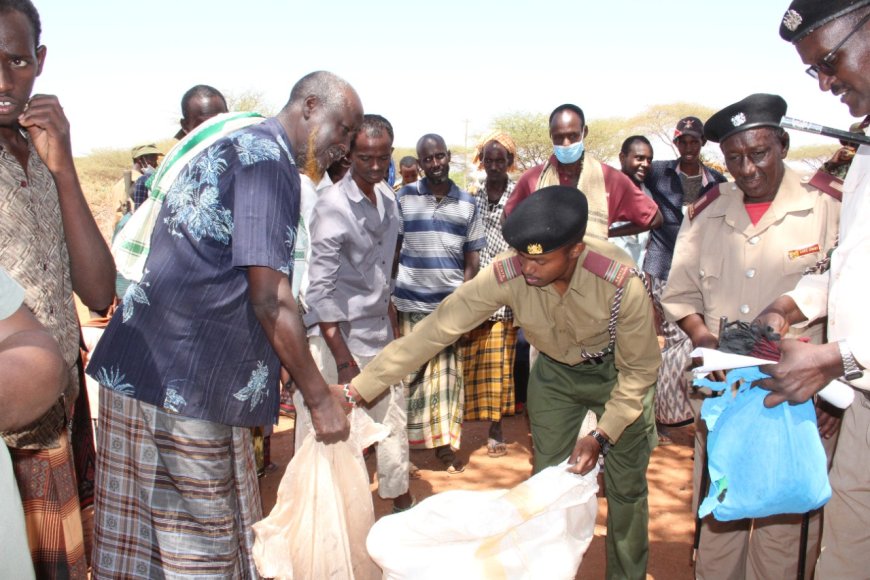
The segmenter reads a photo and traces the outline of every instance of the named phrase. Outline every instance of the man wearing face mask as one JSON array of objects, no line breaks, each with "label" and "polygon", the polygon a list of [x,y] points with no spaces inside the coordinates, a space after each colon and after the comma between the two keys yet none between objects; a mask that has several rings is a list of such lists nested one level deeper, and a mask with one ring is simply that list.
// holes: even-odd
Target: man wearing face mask
[{"label": "man wearing face mask", "polygon": [[[622,172],[585,155],[585,141],[588,131],[582,109],[572,104],[564,104],[554,109],[549,118],[549,131],[554,147],[554,153],[547,162],[530,169],[521,176],[511,197],[503,211],[507,217],[519,203],[537,190],[553,185],[560,185],[578,188],[586,194],[589,207],[587,237],[604,240],[610,237],[624,236],[659,227],[662,219],[655,203],[650,199]],[[625,225],[610,230],[610,225],[615,222],[630,222]]]},{"label": "man wearing face mask", "polygon": [[258,577],[252,556],[253,525],[262,515],[249,427],[272,424],[278,416],[278,379],[281,366],[290,371],[309,408],[317,438],[328,443],[346,438],[350,429],[344,411],[312,360],[290,283],[300,209],[300,166],[318,172],[346,153],[352,135],[362,120],[362,105],[356,92],[345,80],[321,70],[305,76],[291,90],[289,101],[276,116],[221,137],[183,165],[167,192],[154,229],[142,279],[131,286],[91,357],[87,372],[101,383],[95,517],[94,577],[160,577],[169,569],[177,576]]}]

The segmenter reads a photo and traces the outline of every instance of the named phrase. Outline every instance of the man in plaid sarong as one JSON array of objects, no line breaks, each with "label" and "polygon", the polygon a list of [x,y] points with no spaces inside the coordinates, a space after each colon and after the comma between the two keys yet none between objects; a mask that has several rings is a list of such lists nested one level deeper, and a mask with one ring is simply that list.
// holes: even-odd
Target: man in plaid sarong
[{"label": "man in plaid sarong", "polygon": [[239,130],[215,141],[185,164],[166,193],[154,230],[140,281],[131,284],[90,361],[88,372],[101,383],[100,424],[93,568],[95,577],[159,577],[173,575],[225,578],[256,578],[251,525],[262,516],[249,428],[274,423],[278,412],[278,379],[281,366],[290,371],[308,404],[317,436],[328,443],[345,438],[350,430],[344,412],[311,360],[291,284],[300,201],[299,165],[315,173],[346,153],[352,133],[361,122],[362,107],[354,88],[330,72],[309,73],[294,86],[288,103],[277,116]]}]

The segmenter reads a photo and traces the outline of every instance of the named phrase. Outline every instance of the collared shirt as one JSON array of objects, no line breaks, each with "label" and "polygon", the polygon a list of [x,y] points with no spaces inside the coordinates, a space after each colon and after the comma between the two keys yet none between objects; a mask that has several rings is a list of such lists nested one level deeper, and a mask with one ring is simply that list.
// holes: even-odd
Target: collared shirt
[{"label": "collared shirt", "polygon": [[[870,368],[870,310],[867,303],[867,294],[870,287],[870,229],[867,225],[870,221],[870,146],[862,145],[857,151],[843,186],[843,200],[841,214],[839,244],[832,256],[830,269],[825,274],[805,276],[789,294],[810,322],[827,315],[827,341],[832,342],[845,339],[853,355],[863,367]],[[854,386],[870,392],[870,374],[866,370],[863,377],[849,383]]]},{"label": "collared shirt", "polygon": [[181,171],[167,193],[152,236],[152,245],[141,282],[131,285],[91,358],[87,372],[105,387],[181,415],[233,426],[270,425],[277,417],[279,361],[251,306],[246,268],[253,266],[266,267],[291,274],[299,208],[300,182],[282,125],[273,118],[223,137],[191,160]]},{"label": "collared shirt", "polygon": [[[538,287],[527,285],[521,274],[500,284],[491,264],[452,294],[409,335],[393,342],[353,380],[353,385],[366,400],[370,401],[457,339],[460,335],[477,326],[504,304],[513,310],[515,323],[523,329],[529,342],[552,359],[567,365],[575,365],[583,361],[581,351],[598,352],[609,345],[608,321],[617,287],[580,266],[590,250],[627,265],[633,265],[625,253],[608,243],[591,240],[580,257],[566,293],[562,296],[552,286]],[[616,442],[624,429],[640,416],[643,396],[656,380],[661,358],[653,324],[653,313],[647,293],[639,277],[633,276],[626,283],[616,327],[615,360],[618,378],[598,425]]]},{"label": "collared shirt", "polygon": [[398,310],[405,312],[431,312],[447,296],[464,282],[465,252],[479,251],[486,245],[483,226],[475,198],[459,188],[451,180],[448,194],[439,202],[428,186],[428,179],[424,178],[401,189],[397,195],[402,217],[402,229],[400,233],[403,237],[398,274],[394,294],[394,300]]},{"label": "collared shirt", "polygon": [[382,205],[383,214],[371,203],[352,178],[350,170],[343,179],[323,192],[315,205],[310,225],[311,238],[310,283],[306,297],[308,309],[304,319],[310,334],[319,334],[317,322],[337,322],[351,353],[360,356],[375,356],[393,337],[389,317],[390,283],[401,220],[394,194],[384,181],[376,185],[377,203]]},{"label": "collared shirt", "polygon": [[[744,204],[744,194],[734,182],[720,185],[721,195],[692,220],[685,220],[679,234],[672,267],[662,298],[662,304],[668,320],[677,321],[691,314],[702,314],[708,329],[718,335],[719,317],[726,316],[730,322],[739,320],[750,322],[769,304],[784,292],[794,287],[806,268],[813,266],[835,243],[841,204],[832,197],[808,185],[808,179],[787,168],[781,184],[771,206],[756,225],[752,224]],[[810,337],[818,339],[822,331],[818,324]]]},{"label": "collared shirt", "polygon": [[[654,161],[644,182],[663,217],[663,222],[661,227],[651,231],[643,266],[644,271],[661,280],[667,280],[670,269],[676,241],[683,219],[684,195],[681,180],[678,173],[679,159],[667,161]],[[702,193],[717,183],[726,182],[725,178],[718,172],[702,165]]]},{"label": "collared shirt", "polygon": [[[483,268],[491,264],[496,255],[500,254],[510,249],[502,234],[502,218],[505,205],[510,198],[515,187],[515,182],[508,177],[505,191],[497,202],[490,202],[486,188],[486,181],[482,184],[477,194],[477,202],[484,226],[486,244],[480,254],[480,267]],[[510,309],[502,306],[490,319],[494,320],[510,320],[512,316]]]},{"label": "collared shirt", "polygon": [[[27,136],[28,143],[28,159],[26,172],[12,154],[0,147],[0,266],[25,289],[25,303],[35,316],[55,339],[68,366],[71,380],[64,394],[70,406],[78,393],[78,376],[75,366],[79,353],[79,333],[78,320],[74,304],[68,251],[66,243],[57,189],[51,173],[39,157]],[[43,417],[14,435],[3,434],[10,447],[52,447],[57,445],[57,437],[63,424],[64,412],[63,405],[59,403]]]}]

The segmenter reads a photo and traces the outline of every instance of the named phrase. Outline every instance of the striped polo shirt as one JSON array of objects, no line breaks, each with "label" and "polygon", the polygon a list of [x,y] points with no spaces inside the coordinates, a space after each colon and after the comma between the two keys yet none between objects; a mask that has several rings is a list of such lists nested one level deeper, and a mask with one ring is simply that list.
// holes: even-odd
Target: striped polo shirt
[{"label": "striped polo shirt", "polygon": [[403,238],[394,298],[397,309],[403,312],[432,312],[441,301],[463,283],[465,263],[464,254],[471,251],[480,251],[485,245],[485,233],[475,198],[452,183],[448,193],[439,203],[429,188],[427,178],[401,188],[397,195],[402,215],[402,227],[400,232]]}]

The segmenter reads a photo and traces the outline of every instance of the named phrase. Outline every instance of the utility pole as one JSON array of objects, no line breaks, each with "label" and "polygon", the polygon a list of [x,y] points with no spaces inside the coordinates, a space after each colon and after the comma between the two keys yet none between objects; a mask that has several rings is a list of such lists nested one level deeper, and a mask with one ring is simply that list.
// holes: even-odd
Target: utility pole
[{"label": "utility pole", "polygon": [[464,119],[465,126],[464,143],[464,168],[463,175],[464,183],[463,187],[467,192],[468,188],[467,180],[468,176],[468,131],[469,119]]}]

